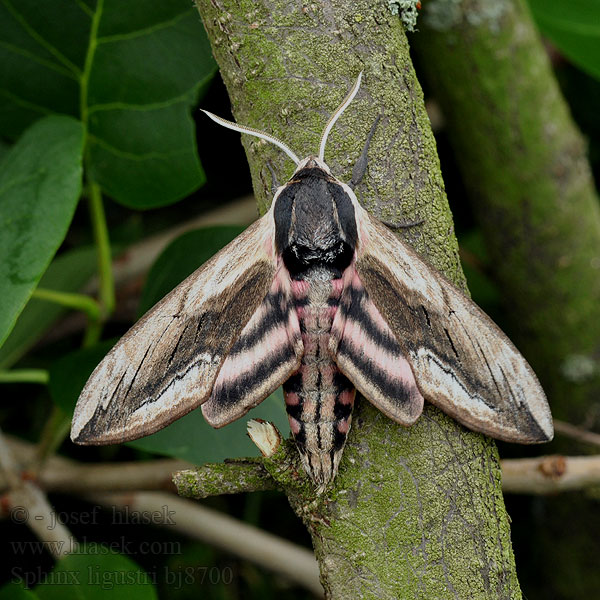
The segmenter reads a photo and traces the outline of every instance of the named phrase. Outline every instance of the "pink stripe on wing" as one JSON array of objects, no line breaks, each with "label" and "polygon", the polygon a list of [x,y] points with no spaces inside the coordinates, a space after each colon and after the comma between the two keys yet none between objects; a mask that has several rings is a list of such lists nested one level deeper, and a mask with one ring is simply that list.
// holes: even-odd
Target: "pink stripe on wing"
[{"label": "pink stripe on wing", "polygon": [[355,350],[356,355],[360,356],[377,366],[380,370],[384,372],[390,381],[397,381],[405,383],[409,387],[416,385],[412,370],[408,362],[399,354],[393,354],[387,351],[379,344],[372,340],[362,328],[359,323],[351,319],[347,319],[343,334],[344,342]]}]

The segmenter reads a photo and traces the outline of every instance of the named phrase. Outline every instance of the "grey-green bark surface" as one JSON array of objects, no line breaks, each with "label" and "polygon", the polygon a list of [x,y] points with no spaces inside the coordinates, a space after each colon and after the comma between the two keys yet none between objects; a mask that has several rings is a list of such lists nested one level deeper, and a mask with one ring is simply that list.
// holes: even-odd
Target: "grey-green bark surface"
[{"label": "grey-green bark surface", "polygon": [[[404,238],[431,263],[461,286],[464,282],[434,143],[400,23],[385,2],[328,0],[320,3],[291,3],[284,0],[198,0],[197,4],[228,90],[236,120],[282,138],[298,155],[316,154],[322,128],[361,70],[364,74],[363,88],[330,136],[325,158],[335,175],[348,182],[369,130],[378,113],[383,115],[370,151],[367,177],[356,193],[364,206],[387,222],[399,223],[424,219],[424,225],[404,231]],[[291,468],[278,479],[296,512],[302,517],[311,534],[327,596],[333,598],[417,598],[425,600],[453,598],[521,598],[511,546],[508,522],[500,489],[500,473],[495,445],[491,439],[469,432],[428,404],[417,425],[405,430],[361,400],[355,410],[352,428],[338,477],[321,499],[301,476],[297,482]],[[271,177],[266,161],[271,161],[281,183],[293,172],[293,165],[277,148],[249,137],[245,145],[260,209],[263,213],[270,201]]]},{"label": "grey-green bark surface", "polygon": [[549,396],[554,416],[577,424],[585,421],[600,392],[600,208],[587,161],[585,143],[569,115],[541,41],[523,0],[432,0],[424,5],[423,17],[419,23],[420,33],[411,38],[425,75],[445,114],[449,138],[489,251],[491,266],[508,305],[515,340],[538,374]]}]

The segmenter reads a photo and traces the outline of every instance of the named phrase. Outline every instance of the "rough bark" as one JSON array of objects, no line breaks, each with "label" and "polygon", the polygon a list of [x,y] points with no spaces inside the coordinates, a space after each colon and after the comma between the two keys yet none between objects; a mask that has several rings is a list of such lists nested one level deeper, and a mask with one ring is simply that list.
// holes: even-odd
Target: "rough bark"
[{"label": "rough bark", "polygon": [[419,25],[420,33],[411,38],[424,74],[445,113],[448,135],[489,251],[490,261],[507,304],[515,340],[538,374],[550,398],[554,416],[579,424],[589,416],[600,392],[600,210],[586,156],[586,145],[570,116],[555,79],[544,48],[523,0],[432,0],[424,4],[424,13]]},{"label": "rough bark", "polygon": [[[425,221],[423,226],[404,231],[404,238],[435,266],[460,285],[464,283],[434,143],[400,22],[385,2],[329,0],[317,3],[289,2],[285,0],[198,0],[198,5],[238,121],[281,137],[299,155],[316,154],[320,131],[361,70],[366,75],[361,93],[333,130],[325,157],[336,176],[348,181],[367,134],[378,113],[383,115],[370,151],[368,174],[357,195],[366,207],[387,222]],[[429,405],[416,426],[404,430],[362,400],[355,409],[353,425],[338,477],[323,498],[316,498],[310,485],[280,479],[291,504],[310,530],[327,596],[333,598],[520,598],[510,540],[509,528],[500,488],[500,473],[496,449],[493,441],[468,431]],[[278,149],[249,137],[244,142],[261,211],[268,207],[272,181],[266,161],[270,161],[282,182],[294,168]]]}]

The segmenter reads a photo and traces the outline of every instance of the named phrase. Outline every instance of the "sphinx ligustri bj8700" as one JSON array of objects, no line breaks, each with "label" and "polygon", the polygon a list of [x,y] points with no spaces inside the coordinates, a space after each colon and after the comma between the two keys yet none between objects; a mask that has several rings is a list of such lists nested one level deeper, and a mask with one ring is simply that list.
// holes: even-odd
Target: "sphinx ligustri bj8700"
[{"label": "sphinx ligustri bj8700", "polygon": [[277,189],[269,212],[202,266],[146,314],[109,353],[92,374],[77,403],[71,435],[74,442],[86,444],[114,443],[138,438],[154,432],[201,405],[204,417],[215,428],[239,419],[282,384],[291,428],[305,469],[321,491],[335,476],[350,426],[356,389],[392,420],[406,426],[413,424],[422,412],[424,398],[470,428],[502,440],[525,443],[549,441],[554,432],[547,400],[530,366],[498,327],[466,296],[360,206],[351,187],[334,177],[324,161],[325,143],[332,126],[358,92],[361,76],[329,121],[321,138],[319,154],[301,160],[281,141],[265,133],[208,115],[223,126],[273,142],[298,165],[290,180]]}]

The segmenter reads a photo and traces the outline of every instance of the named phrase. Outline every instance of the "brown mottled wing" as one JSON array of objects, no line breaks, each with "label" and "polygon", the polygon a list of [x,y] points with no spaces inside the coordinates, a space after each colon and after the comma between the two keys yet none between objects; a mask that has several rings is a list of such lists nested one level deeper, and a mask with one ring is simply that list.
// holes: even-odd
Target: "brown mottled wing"
[{"label": "brown mottled wing", "polygon": [[422,261],[411,248],[402,242],[380,222],[361,210],[358,218],[360,246],[357,250],[357,271],[370,297],[387,322],[412,367],[418,387],[425,398],[470,428],[506,441],[525,443],[545,442],[553,438],[553,426],[550,411],[542,388],[527,362],[501,330],[469,299],[437,271]]},{"label": "brown mottled wing", "polygon": [[276,265],[273,242],[274,226],[272,215],[268,214],[255,223],[197,270],[148,312],[116,345],[93,372],[79,398],[73,418],[71,437],[75,442],[85,444],[106,444],[135,439],[154,432],[199,406],[209,397],[220,368],[233,344],[267,294],[274,278]]}]

